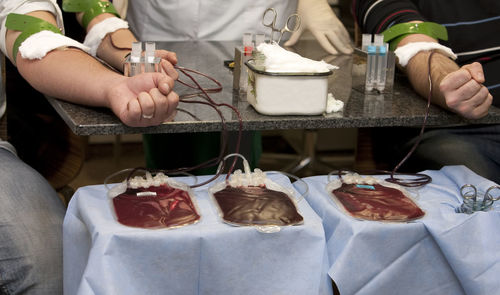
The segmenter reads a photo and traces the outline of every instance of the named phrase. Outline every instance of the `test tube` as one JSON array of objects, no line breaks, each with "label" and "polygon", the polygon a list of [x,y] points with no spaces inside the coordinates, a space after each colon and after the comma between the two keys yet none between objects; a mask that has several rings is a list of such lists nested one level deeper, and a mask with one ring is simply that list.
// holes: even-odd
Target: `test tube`
[{"label": "test tube", "polygon": [[145,66],[145,72],[156,72],[157,70],[155,66],[155,53],[156,47],[154,42],[149,41],[145,43],[145,58],[144,62]]},{"label": "test tube", "polygon": [[371,45],[372,43],[372,35],[370,34],[363,34],[362,37],[362,50],[365,51],[367,50],[367,46]]},{"label": "test tube", "polygon": [[244,33],[243,36],[243,48],[244,54],[245,56],[249,56],[252,54],[253,48],[253,34],[251,33]]},{"label": "test tube", "polygon": [[376,74],[376,46],[372,45],[368,45],[367,48],[367,64],[366,68],[365,85],[365,91],[372,91],[374,87],[374,83]]},{"label": "test tube", "polygon": [[261,43],[265,43],[265,34],[259,33],[261,34],[256,34],[255,37],[255,47],[258,47]]},{"label": "test tube", "polygon": [[379,91],[383,91],[385,88],[386,77],[387,67],[387,49],[386,45],[380,45],[382,46],[378,46],[378,54],[376,58],[377,60],[377,64],[376,71],[377,69],[376,82],[376,89]]},{"label": "test tube", "polygon": [[141,63],[142,43],[140,42],[133,42],[132,45],[132,50],[129,59],[129,68],[130,66],[129,76],[134,76],[141,73]]}]

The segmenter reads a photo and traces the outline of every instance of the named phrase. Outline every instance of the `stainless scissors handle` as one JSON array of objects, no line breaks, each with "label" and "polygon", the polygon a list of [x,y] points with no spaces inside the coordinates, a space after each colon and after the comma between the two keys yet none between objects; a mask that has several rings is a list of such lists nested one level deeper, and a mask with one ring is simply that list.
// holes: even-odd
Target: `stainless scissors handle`
[{"label": "stainless scissors handle", "polygon": [[[464,184],[460,189],[460,193],[464,200],[465,199],[471,199],[475,202],[477,198],[477,190],[475,186],[470,184]],[[470,189],[468,188],[472,188],[472,192]]]},{"label": "stainless scissors handle", "polygon": [[[267,8],[264,13],[263,15],[262,24],[267,27],[274,29],[275,29],[276,22],[277,18],[277,13],[275,9],[273,8]],[[266,17],[268,14],[268,12],[272,12],[273,16],[270,22],[266,22]]]},{"label": "stainless scissors handle", "polygon": [[[300,28],[301,23],[301,19],[299,15],[295,13],[296,14],[292,14],[288,17],[284,27],[280,30],[280,37],[278,41],[278,45],[280,42],[282,37],[285,32],[289,32],[292,33],[296,31]],[[290,28],[289,24],[291,25],[293,22],[293,26],[294,27]]]},{"label": "stainless scissors handle", "polygon": [[[272,43],[274,40],[274,32],[280,33],[280,36],[277,42],[279,44],[284,33],[287,32],[293,33],[299,29],[301,22],[300,16],[297,14],[293,14],[288,17],[285,26],[281,29],[276,28],[277,13],[274,8],[267,8],[263,15],[262,24],[266,27],[271,28],[271,32],[270,39]],[[272,14],[272,18],[269,18],[269,12],[273,13]],[[293,28],[291,26],[293,22]],[[269,20],[270,21],[266,21],[266,19]]]},{"label": "stainless scissors handle", "polygon": [[[269,27],[271,30],[270,40],[273,41],[274,41],[273,36],[274,32],[279,32],[281,31],[276,28],[277,13],[275,9],[273,8],[267,8],[263,14],[262,23],[265,27]],[[270,14],[267,12],[272,12],[272,18],[270,19],[266,17]],[[268,19],[271,21],[267,22],[266,23],[266,19]]]},{"label": "stainless scissors handle", "polygon": [[498,185],[494,185],[496,186],[492,186],[489,188],[488,189],[485,194],[485,199],[487,196],[490,200],[495,201],[496,201],[500,200],[500,193],[496,198],[492,196],[491,191],[495,190],[496,189],[500,190],[500,186]]}]

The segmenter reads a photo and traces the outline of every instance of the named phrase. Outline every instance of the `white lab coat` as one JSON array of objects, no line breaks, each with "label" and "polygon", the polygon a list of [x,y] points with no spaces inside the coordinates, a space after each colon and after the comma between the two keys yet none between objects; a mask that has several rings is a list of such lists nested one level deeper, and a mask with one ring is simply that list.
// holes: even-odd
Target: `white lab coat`
[{"label": "white lab coat", "polygon": [[[277,26],[283,26],[288,16],[296,12],[297,0],[128,0],[127,20],[131,29],[140,40],[171,41],[200,40],[241,40],[243,33],[245,32],[270,34],[270,30],[262,25],[262,17],[265,10],[270,7],[274,7],[278,14]],[[283,36],[283,40],[289,39],[289,33]]]}]

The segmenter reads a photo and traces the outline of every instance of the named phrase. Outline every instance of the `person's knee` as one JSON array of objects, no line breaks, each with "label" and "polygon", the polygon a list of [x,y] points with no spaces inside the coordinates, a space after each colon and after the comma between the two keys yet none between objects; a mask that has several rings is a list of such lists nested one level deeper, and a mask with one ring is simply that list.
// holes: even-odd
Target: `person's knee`
[{"label": "person's knee", "polygon": [[26,224],[18,225],[4,226],[9,229],[8,233],[4,230],[0,234],[2,236],[3,243],[2,252],[0,260],[0,293],[13,294],[61,294],[62,290],[62,247],[60,229],[54,228],[54,233],[41,232],[37,235],[44,237],[42,242],[31,234],[34,230],[26,230]]}]

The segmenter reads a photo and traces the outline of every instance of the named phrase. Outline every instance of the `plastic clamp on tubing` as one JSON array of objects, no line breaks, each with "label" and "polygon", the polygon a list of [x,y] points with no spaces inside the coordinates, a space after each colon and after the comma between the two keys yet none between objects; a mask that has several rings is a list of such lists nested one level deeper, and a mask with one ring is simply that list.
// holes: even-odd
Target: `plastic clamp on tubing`
[{"label": "plastic clamp on tubing", "polygon": [[19,47],[27,38],[36,33],[47,30],[56,33],[61,34],[61,30],[56,26],[46,21],[39,18],[28,15],[22,14],[10,13],[7,17],[5,25],[9,29],[23,32],[17,37],[14,43],[13,50],[13,57],[15,62],[16,60]]},{"label": "plastic clamp on tubing", "polygon": [[120,18],[120,16],[114,6],[111,2],[102,1],[98,0],[63,0],[62,8],[66,12],[75,12],[73,13],[83,12],[82,26],[86,29],[91,20],[97,16],[104,13],[110,13]]},{"label": "plastic clamp on tubing", "polygon": [[433,38],[443,40],[448,40],[448,36],[447,31],[445,27],[439,24],[432,22],[424,22],[420,23],[403,23],[397,24],[387,29],[382,33],[384,36],[384,42],[390,42],[390,50],[395,50],[400,41],[405,37],[411,34],[424,34]]}]

